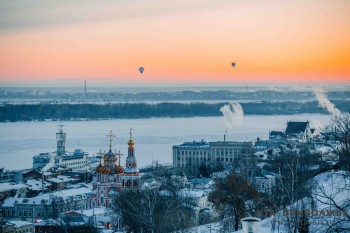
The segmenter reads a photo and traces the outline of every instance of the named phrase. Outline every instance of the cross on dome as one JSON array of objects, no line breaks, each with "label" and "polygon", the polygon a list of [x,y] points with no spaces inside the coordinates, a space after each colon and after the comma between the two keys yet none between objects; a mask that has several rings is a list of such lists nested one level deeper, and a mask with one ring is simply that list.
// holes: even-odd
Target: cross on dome
[{"label": "cross on dome", "polygon": [[132,139],[132,134],[133,128],[128,129],[130,130],[130,139]]},{"label": "cross on dome", "polygon": [[112,147],[112,141],[114,137],[115,139],[116,135],[113,134],[112,129],[109,134],[106,135],[106,137],[108,137],[110,141],[110,142],[109,146],[111,150]]},{"label": "cross on dome", "polygon": [[117,155],[119,160],[119,164],[120,166],[120,161],[121,157],[123,154],[122,155],[119,149],[118,153],[114,153],[116,154],[116,157]]}]

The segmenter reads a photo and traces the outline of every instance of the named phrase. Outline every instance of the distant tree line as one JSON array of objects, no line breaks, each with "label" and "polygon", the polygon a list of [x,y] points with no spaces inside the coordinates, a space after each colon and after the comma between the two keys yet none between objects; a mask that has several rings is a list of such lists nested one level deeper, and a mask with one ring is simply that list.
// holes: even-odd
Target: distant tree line
[{"label": "distant tree line", "polygon": [[[137,103],[120,103],[118,104],[38,104],[6,105],[0,106],[0,122],[4,122],[9,121],[13,122],[18,121],[27,121],[51,119],[56,120],[93,119],[122,119],[128,118],[132,119],[158,117],[184,117],[207,116],[221,116],[220,108],[227,103],[217,103],[213,104],[207,103],[161,103],[157,104]],[[314,101],[308,102],[277,102],[264,101],[260,102],[242,103],[244,113],[250,115],[277,115],[290,114],[317,113],[326,114],[325,110],[318,106],[318,103]],[[342,111],[349,112],[350,101],[337,100],[333,103]]]}]

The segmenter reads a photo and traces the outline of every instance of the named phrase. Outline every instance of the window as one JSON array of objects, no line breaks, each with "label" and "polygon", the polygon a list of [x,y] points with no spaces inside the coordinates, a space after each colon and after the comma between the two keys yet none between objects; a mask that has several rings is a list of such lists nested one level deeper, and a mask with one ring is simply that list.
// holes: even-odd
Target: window
[{"label": "window", "polygon": [[42,232],[42,228],[40,226],[39,228],[39,232]]}]

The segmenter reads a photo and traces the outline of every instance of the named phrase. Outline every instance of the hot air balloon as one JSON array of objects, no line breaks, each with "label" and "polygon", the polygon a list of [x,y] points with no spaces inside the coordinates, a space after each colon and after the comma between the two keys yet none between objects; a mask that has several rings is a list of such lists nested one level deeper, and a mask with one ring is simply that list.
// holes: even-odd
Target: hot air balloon
[{"label": "hot air balloon", "polygon": [[144,72],[144,68],[142,67],[141,68],[140,66],[139,71],[141,74]]},{"label": "hot air balloon", "polygon": [[236,63],[234,62],[230,64],[233,66],[231,67],[235,67],[236,65]]}]

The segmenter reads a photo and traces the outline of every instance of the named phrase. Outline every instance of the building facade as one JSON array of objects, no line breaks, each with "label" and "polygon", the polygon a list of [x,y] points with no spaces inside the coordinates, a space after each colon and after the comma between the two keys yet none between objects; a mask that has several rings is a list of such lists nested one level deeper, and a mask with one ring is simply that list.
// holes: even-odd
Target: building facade
[{"label": "building facade", "polygon": [[111,130],[109,135],[110,139],[110,147],[108,152],[103,155],[103,163],[100,161],[99,165],[95,168],[96,175],[93,179],[93,189],[89,196],[90,204],[92,207],[99,206],[111,207],[115,194],[122,189],[129,188],[138,188],[140,185],[140,174],[137,165],[134,148],[135,143],[132,137],[132,133],[130,130],[130,139],[128,142],[128,155],[126,159],[126,165],[124,169],[120,164],[120,158],[121,154],[112,151],[112,139],[114,136]]},{"label": "building facade", "polygon": [[48,217],[54,216],[58,216],[59,213],[64,212],[70,210],[82,210],[89,209],[90,207],[87,195],[92,190],[88,188],[84,186],[68,189],[50,193],[42,194],[35,197],[29,198],[21,198],[11,197],[6,199],[3,204],[1,208],[1,212],[3,217],[10,218],[20,218],[26,221],[30,222],[34,222],[39,219],[44,219]]},{"label": "building facade", "polygon": [[183,168],[198,167],[203,164],[207,166],[228,165],[233,165],[236,160],[252,154],[253,152],[253,146],[252,142],[241,142],[229,141],[207,142],[203,140],[198,142],[196,141],[190,142],[186,142],[180,145],[173,145],[173,167]]}]

